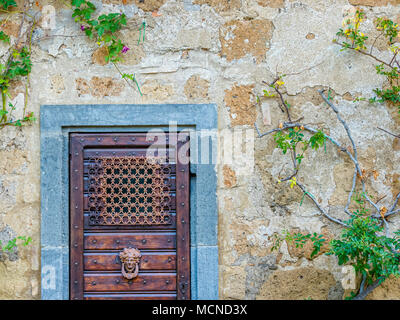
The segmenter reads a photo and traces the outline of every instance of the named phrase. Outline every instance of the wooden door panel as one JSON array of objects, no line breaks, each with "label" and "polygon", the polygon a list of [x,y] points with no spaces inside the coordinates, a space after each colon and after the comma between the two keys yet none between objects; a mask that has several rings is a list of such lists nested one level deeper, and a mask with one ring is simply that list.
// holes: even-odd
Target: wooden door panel
[{"label": "wooden door panel", "polygon": [[85,291],[129,291],[158,290],[171,291],[176,290],[176,273],[140,273],[135,279],[127,280],[122,277],[120,273],[98,273],[94,274],[84,273],[84,287]]},{"label": "wooden door panel", "polygon": [[170,232],[162,234],[145,232],[139,233],[130,233],[122,232],[120,233],[86,233],[84,237],[84,250],[122,250],[128,247],[133,247],[141,249],[176,249],[176,234]]},{"label": "wooden door panel", "polygon": [[176,300],[177,297],[175,293],[162,293],[154,291],[156,292],[136,293],[131,293],[133,292],[126,293],[100,292],[102,293],[96,292],[84,293],[84,299],[87,300],[144,300]]},{"label": "wooden door panel", "polygon": [[[175,159],[175,150],[169,149],[157,148],[154,153],[152,151],[151,153],[145,148],[125,148],[123,149],[115,148],[107,150],[108,149],[93,148],[95,149],[88,149],[84,154],[89,158],[93,158],[99,156],[100,154],[103,156],[114,156],[118,153],[119,156],[144,156],[148,155],[157,156],[163,155]],[[87,164],[87,159],[85,159],[84,164]]]},{"label": "wooden door panel", "polygon": [[[84,253],[84,271],[121,271],[121,262],[119,256],[119,252],[106,253],[102,252],[103,253]],[[140,264],[140,270],[144,271],[149,270],[176,270],[176,252],[146,252],[142,251],[142,256]]]},{"label": "wooden door panel", "polygon": [[[70,249],[70,299],[132,299],[137,300],[158,299],[162,300],[179,299],[190,299],[190,273],[189,164],[178,158],[179,153],[189,156],[188,149],[184,152],[180,149],[190,140],[187,133],[178,139],[172,134],[165,135],[167,143],[156,152],[150,153],[147,148],[163,141],[161,137],[150,138],[144,133],[97,133],[95,134],[71,134],[70,141]],[[136,268],[126,270],[120,255],[122,251],[131,254]],[[128,280],[129,273],[134,279]],[[168,159],[159,158],[166,155]]]}]

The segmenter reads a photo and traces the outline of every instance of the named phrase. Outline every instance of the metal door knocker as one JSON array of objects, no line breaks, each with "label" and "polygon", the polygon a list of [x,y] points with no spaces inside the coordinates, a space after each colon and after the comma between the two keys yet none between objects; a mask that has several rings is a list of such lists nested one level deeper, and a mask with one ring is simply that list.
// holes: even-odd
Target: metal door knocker
[{"label": "metal door knocker", "polygon": [[124,278],[129,280],[133,279],[137,277],[139,272],[139,265],[141,257],[141,254],[139,250],[134,248],[125,248],[119,255],[122,265],[121,271]]}]

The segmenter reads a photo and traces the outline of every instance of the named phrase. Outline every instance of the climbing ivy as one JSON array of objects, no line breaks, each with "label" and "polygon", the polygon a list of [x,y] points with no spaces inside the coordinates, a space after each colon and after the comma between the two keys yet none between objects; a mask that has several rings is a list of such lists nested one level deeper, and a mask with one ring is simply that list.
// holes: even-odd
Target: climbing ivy
[{"label": "climbing ivy", "polygon": [[[123,59],[122,55],[131,49],[126,45],[117,37],[116,33],[122,29],[127,23],[126,16],[125,14],[117,13],[103,14],[96,18],[92,17],[96,10],[95,6],[92,2],[84,0],[71,0],[71,4],[73,11],[72,17],[80,24],[80,28],[90,39],[95,40],[98,46],[106,49],[107,55],[106,53],[105,60],[107,63],[111,62],[117,69],[125,81],[131,80],[135,84],[141,95],[142,95],[139,85],[134,74],[130,74],[122,73],[116,64]],[[145,21],[141,26],[145,27]],[[140,43],[140,37],[138,43]]]},{"label": "climbing ivy", "polygon": [[[342,48],[341,50],[352,50],[360,54],[368,56],[372,58],[377,62],[376,69],[377,74],[384,76],[388,82],[386,88],[378,88],[374,89],[375,96],[371,98],[359,97],[354,101],[363,101],[367,100],[371,103],[380,102],[378,103],[388,102],[393,104],[398,107],[400,112],[400,84],[399,80],[400,74],[400,65],[396,58],[400,52],[400,47],[396,45],[400,30],[399,25],[387,18],[378,18],[376,22],[376,27],[379,32],[377,36],[369,48],[367,48],[367,41],[369,37],[361,31],[362,23],[365,19],[366,14],[363,10],[359,9],[354,16],[345,20],[344,27],[337,32],[337,39],[333,39],[335,43],[339,44]],[[387,61],[381,60],[378,56],[373,53],[376,42],[380,38],[384,38],[391,52],[391,57]]]},{"label": "climbing ivy", "polygon": [[[0,31],[0,41],[9,46],[8,57],[5,62],[0,63],[0,90],[2,101],[2,107],[0,110],[0,127],[8,126],[11,125],[20,126],[24,123],[29,123],[35,121],[36,119],[33,113],[26,113],[27,97],[26,96],[22,119],[13,119],[12,114],[16,107],[12,102],[10,102],[11,97],[9,93],[10,86],[18,80],[23,79],[28,79],[32,67],[31,56],[31,49],[30,44],[31,37],[28,37],[29,45],[20,46],[20,37],[12,47],[10,44],[10,36],[3,31]],[[0,0],[0,5],[7,13],[10,7],[17,7],[16,1]],[[25,21],[23,20],[20,27],[20,34]],[[32,29],[36,23],[33,18]],[[28,87],[28,84],[26,84],[26,91]],[[3,24],[8,20],[6,18]],[[29,16],[26,12],[25,14]]]}]

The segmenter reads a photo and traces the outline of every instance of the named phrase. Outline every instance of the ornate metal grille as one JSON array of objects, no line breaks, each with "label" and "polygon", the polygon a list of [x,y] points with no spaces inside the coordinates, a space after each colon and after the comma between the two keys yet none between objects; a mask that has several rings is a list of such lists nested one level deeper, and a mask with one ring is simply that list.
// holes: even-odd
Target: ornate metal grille
[{"label": "ornate metal grille", "polygon": [[164,182],[168,180],[171,173],[169,165],[162,165],[159,159],[139,156],[137,157],[121,156],[123,157],[99,157],[89,159],[89,182],[88,186],[89,198],[89,225],[163,225],[171,223],[170,210],[170,205],[171,199],[169,186]]}]

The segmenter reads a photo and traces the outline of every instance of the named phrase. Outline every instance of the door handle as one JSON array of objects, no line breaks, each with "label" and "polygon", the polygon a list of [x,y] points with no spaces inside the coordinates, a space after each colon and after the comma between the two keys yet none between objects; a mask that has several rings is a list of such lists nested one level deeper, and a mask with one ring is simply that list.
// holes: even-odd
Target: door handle
[{"label": "door handle", "polygon": [[121,251],[119,255],[122,265],[121,270],[122,276],[126,279],[130,280],[135,278],[138,276],[139,270],[139,265],[141,258],[141,254],[139,250],[134,248],[124,248],[122,252]]}]

